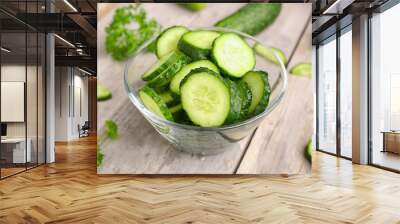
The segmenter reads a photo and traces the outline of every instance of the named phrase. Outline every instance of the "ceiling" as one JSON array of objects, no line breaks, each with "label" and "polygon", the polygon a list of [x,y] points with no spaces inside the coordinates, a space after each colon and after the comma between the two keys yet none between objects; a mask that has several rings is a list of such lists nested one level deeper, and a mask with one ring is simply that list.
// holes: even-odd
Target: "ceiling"
[{"label": "ceiling", "polygon": [[[36,35],[46,32],[51,32],[56,34],[55,43],[56,65],[71,65],[80,67],[89,71],[94,75],[96,72],[96,28],[97,23],[96,16],[96,0],[0,0],[0,21],[2,33],[2,46],[5,46],[12,51],[6,55],[9,60],[23,59],[28,54],[28,59],[36,56],[37,47],[42,48],[44,44],[37,44]],[[27,32],[27,37],[25,41],[25,32]],[[28,34],[31,32],[35,34]]]},{"label": "ceiling", "polygon": [[312,9],[313,16],[312,19],[312,26],[313,44],[316,44],[334,34],[339,29],[341,29],[351,24],[353,17],[358,16],[363,13],[371,11],[377,8],[387,2],[389,0],[311,0],[312,4],[313,4]]}]

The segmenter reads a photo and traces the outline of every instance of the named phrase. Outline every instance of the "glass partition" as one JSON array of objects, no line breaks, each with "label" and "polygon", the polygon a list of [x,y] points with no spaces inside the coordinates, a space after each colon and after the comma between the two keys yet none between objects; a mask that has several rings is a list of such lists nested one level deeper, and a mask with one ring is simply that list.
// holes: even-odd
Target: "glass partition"
[{"label": "glass partition", "polygon": [[27,62],[26,32],[14,32],[4,33],[1,34],[1,46],[3,50],[1,50],[1,108],[1,124],[2,128],[1,145],[1,155],[2,167],[1,173],[2,177],[6,177],[22,171],[26,170],[26,162],[31,162],[31,152],[27,142],[26,109],[26,96],[27,84],[26,86],[27,71],[26,60]]},{"label": "glass partition", "polygon": [[317,104],[318,108],[318,149],[324,151],[331,153],[336,153],[336,38],[335,36],[318,47],[318,100]]},{"label": "glass partition", "polygon": [[398,21],[400,21],[400,3],[381,13],[374,15],[371,19],[371,34],[372,44],[371,64],[372,68],[371,75],[371,97],[370,101],[371,105],[370,117],[372,123],[370,133],[371,131],[372,148],[370,157],[372,164],[400,171],[400,65],[398,57],[400,50],[400,33],[393,27],[398,27]]},{"label": "glass partition", "polygon": [[[45,61],[46,57],[45,46],[46,43],[45,34],[17,20],[11,16],[0,11],[0,83],[1,81],[0,90],[1,95],[0,100],[1,141],[0,148],[0,177],[1,179],[37,166],[37,165],[45,163],[45,95],[46,91],[45,78]],[[18,13],[37,13],[43,11],[43,1],[8,1],[6,2],[0,1],[0,7],[13,8]],[[7,24],[2,22],[7,20]]]},{"label": "glass partition", "polygon": [[340,123],[340,133],[341,145],[340,150],[341,156],[352,158],[352,37],[351,26],[350,26],[344,30],[340,37]]}]

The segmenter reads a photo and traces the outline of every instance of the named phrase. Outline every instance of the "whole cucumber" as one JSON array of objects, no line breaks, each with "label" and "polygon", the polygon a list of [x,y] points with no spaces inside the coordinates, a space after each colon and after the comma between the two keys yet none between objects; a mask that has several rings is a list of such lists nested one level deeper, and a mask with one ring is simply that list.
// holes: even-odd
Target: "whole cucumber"
[{"label": "whole cucumber", "polygon": [[259,33],[273,23],[280,13],[281,9],[281,3],[248,3],[237,11],[229,16],[221,20],[214,25],[217,27],[221,27],[228,28],[240,31],[246,33],[250,35],[255,35]]}]

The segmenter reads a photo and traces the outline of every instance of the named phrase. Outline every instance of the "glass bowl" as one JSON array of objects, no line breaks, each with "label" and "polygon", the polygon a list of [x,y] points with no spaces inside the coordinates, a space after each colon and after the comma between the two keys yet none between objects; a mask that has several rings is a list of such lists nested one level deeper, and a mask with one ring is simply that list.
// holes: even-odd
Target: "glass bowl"
[{"label": "glass bowl", "polygon": [[[240,141],[250,135],[260,124],[276,107],[281,101],[286,89],[287,83],[287,72],[283,63],[279,57],[274,53],[276,59],[280,65],[273,64],[262,57],[256,54],[256,65],[254,70],[262,70],[268,72],[271,89],[270,101],[268,106],[264,112],[241,122],[220,127],[206,128],[176,123],[163,119],[147,109],[143,104],[138,94],[138,90],[146,83],[141,78],[142,74],[146,71],[158,60],[155,54],[147,51],[147,47],[156,39],[154,38],[140,47],[134,55],[129,58],[125,66],[124,73],[124,82],[125,88],[130,99],[134,105],[158,132],[162,136],[166,139],[178,150],[190,153],[204,155],[217,154],[229,150],[240,150]],[[248,42],[249,46],[253,46],[257,43],[262,45],[267,48],[262,42],[247,34],[230,29],[213,27],[211,28],[192,28],[195,29],[209,30],[221,32],[230,32],[238,35]]]}]

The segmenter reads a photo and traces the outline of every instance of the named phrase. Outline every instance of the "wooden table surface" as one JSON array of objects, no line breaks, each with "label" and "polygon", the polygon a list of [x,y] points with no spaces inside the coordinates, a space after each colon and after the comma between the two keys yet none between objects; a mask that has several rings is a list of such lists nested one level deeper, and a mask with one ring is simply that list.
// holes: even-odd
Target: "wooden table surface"
[{"label": "wooden table surface", "polygon": [[[289,75],[287,92],[281,103],[248,138],[241,141],[236,150],[232,150],[216,155],[203,157],[177,151],[154,130],[130,101],[123,87],[123,76],[122,72],[124,63],[113,61],[109,55],[105,53],[104,44],[105,37],[104,28],[111,22],[114,9],[125,4],[99,3],[97,39],[98,81],[105,84],[111,89],[113,96],[111,100],[98,103],[98,129],[100,134],[103,129],[104,120],[113,119],[118,125],[120,135],[118,139],[104,142],[101,146],[102,151],[105,155],[103,163],[98,169],[98,173],[105,174],[117,173],[122,174],[292,174],[308,172],[311,164],[303,157],[303,151],[313,132],[313,108],[314,100],[312,90],[312,81],[306,78]],[[289,59],[288,68],[299,62],[311,62],[311,4],[283,4],[281,13],[273,25],[255,37],[269,45],[282,49]],[[225,4],[219,3],[209,3],[207,8],[199,12],[192,12],[172,3],[148,3],[142,4],[149,16],[154,18],[164,27],[178,24],[193,27],[206,27],[211,25],[240,8],[244,4],[234,3]]]}]

